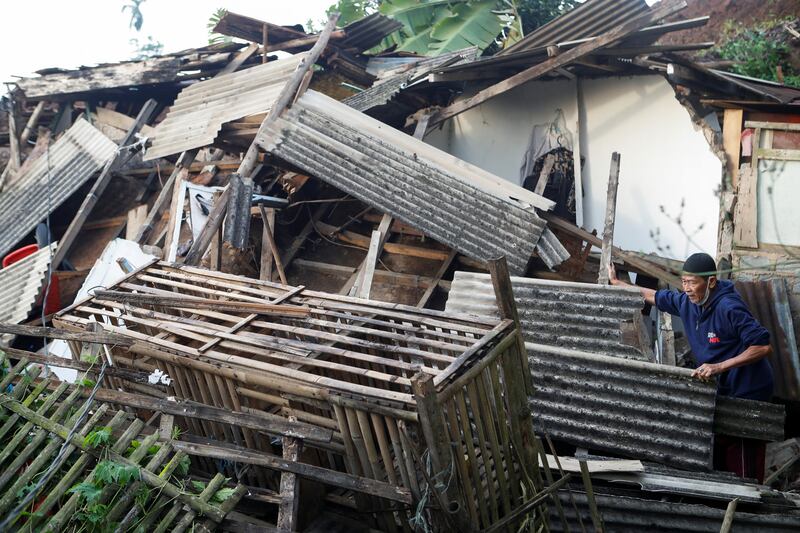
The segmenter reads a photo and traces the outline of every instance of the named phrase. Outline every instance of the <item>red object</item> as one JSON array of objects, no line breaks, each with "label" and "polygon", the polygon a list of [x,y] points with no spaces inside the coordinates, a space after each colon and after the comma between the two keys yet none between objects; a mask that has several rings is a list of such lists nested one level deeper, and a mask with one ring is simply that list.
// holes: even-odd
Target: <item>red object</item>
[{"label": "red object", "polygon": [[[46,315],[56,312],[61,309],[59,286],[58,279],[55,275],[51,275],[50,280],[50,286],[44,311]],[[23,247],[12,252],[5,256],[2,261],[2,267],[5,268],[31,255],[39,250],[38,245],[32,244]],[[41,296],[37,300],[37,304],[41,304]],[[42,292],[42,297],[47,288],[45,286]]]}]

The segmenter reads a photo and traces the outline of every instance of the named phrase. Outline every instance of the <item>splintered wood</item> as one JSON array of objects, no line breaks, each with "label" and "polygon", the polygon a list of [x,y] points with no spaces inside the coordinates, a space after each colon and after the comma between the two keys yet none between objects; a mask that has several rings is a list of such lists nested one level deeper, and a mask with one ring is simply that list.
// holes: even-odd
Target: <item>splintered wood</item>
[{"label": "splintered wood", "polygon": [[[525,499],[522,484],[529,495],[542,489],[541,483],[524,475],[538,470],[538,464],[522,449],[527,429],[519,429],[516,422],[530,416],[527,406],[509,400],[506,384],[519,381],[518,333],[512,321],[453,314],[314,291],[163,262],[142,268],[120,283],[61,312],[53,321],[65,329],[86,330],[95,319],[103,324],[104,333],[127,337],[134,345],[112,350],[117,367],[149,372],[161,369],[172,380],[166,394],[212,407],[292,420],[306,433],[301,447],[316,454],[317,466],[296,462],[292,439],[285,440],[283,463],[268,456],[270,443],[248,423],[245,428],[209,409],[207,418],[190,417],[185,423],[192,433],[213,440],[189,445],[210,457],[227,456],[248,464],[271,467],[291,461],[291,473],[357,492],[356,504],[364,511],[375,510],[376,526],[393,532],[409,522],[408,505],[427,493],[456,510],[455,516],[430,511],[429,522],[444,527],[474,523],[486,528],[514,511]],[[281,499],[283,523],[294,523],[298,488],[291,475],[285,475]],[[445,473],[453,476],[452,488],[442,493],[435,487]],[[311,435],[310,428],[329,433],[329,440]],[[434,460],[432,473],[425,464],[426,449]]]}]

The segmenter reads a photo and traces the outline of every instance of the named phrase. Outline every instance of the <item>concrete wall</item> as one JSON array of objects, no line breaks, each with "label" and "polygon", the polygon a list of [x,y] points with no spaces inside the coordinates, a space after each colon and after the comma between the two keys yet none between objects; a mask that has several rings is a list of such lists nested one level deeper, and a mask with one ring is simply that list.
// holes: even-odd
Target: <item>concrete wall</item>
[{"label": "concrete wall", "polygon": [[[694,126],[688,112],[675,98],[672,86],[661,76],[645,76],[566,81],[532,82],[495,98],[450,120],[443,129],[428,135],[426,141],[519,185],[519,171],[533,127],[553,120],[557,109],[561,109],[573,136],[580,125],[580,151],[584,159],[582,174],[583,197],[582,203],[583,227],[602,231],[610,157],[613,150],[622,153],[615,236],[615,243],[623,248],[680,259],[696,251],[716,252],[719,203],[716,194],[722,175],[722,164],[710,148],[702,132]],[[680,216],[681,226],[674,222]]]}]

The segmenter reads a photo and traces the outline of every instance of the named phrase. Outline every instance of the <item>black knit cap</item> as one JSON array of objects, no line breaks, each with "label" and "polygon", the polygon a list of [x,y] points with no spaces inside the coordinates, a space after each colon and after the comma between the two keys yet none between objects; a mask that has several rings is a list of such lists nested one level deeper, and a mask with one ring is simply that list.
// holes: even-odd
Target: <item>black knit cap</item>
[{"label": "black knit cap", "polygon": [[694,253],[685,262],[682,269],[683,273],[693,275],[697,275],[703,277],[708,277],[716,274],[717,267],[715,261],[709,254],[703,253]]}]

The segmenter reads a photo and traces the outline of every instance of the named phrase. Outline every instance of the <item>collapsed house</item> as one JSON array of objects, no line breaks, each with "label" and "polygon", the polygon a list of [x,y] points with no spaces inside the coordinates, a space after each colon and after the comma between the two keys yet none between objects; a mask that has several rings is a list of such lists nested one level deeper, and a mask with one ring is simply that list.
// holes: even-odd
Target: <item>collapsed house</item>
[{"label": "collapsed house", "polygon": [[[724,521],[743,531],[794,531],[800,526],[795,467],[799,456],[794,415],[800,384],[795,217],[789,203],[799,144],[796,123],[800,90],[730,74],[680,55],[714,43],[658,44],[665,34],[704,25],[708,17],[668,22],[681,2],[649,7],[641,0],[590,0],[493,56],[480,58],[474,47],[430,58],[366,53],[399,25],[381,14],[315,35],[228,12],[214,30],[247,42],[211,46],[136,62],[49,71],[19,81],[6,107],[9,160],[0,181],[3,225],[0,295],[4,358],[0,508],[20,527],[64,528],[93,514],[122,528],[257,530],[501,530],[545,527],[552,531],[603,530],[718,531]],[[685,339],[664,313],[643,314],[638,290],[604,285],[601,274],[611,259],[643,286],[679,288],[679,260],[695,250],[709,251],[732,267],[738,288],[773,338],[777,404],[720,397],[714,385],[691,378]],[[744,479],[713,469],[714,441],[719,435],[771,442],[766,480]],[[50,492],[30,517],[19,518],[38,491]]]}]

